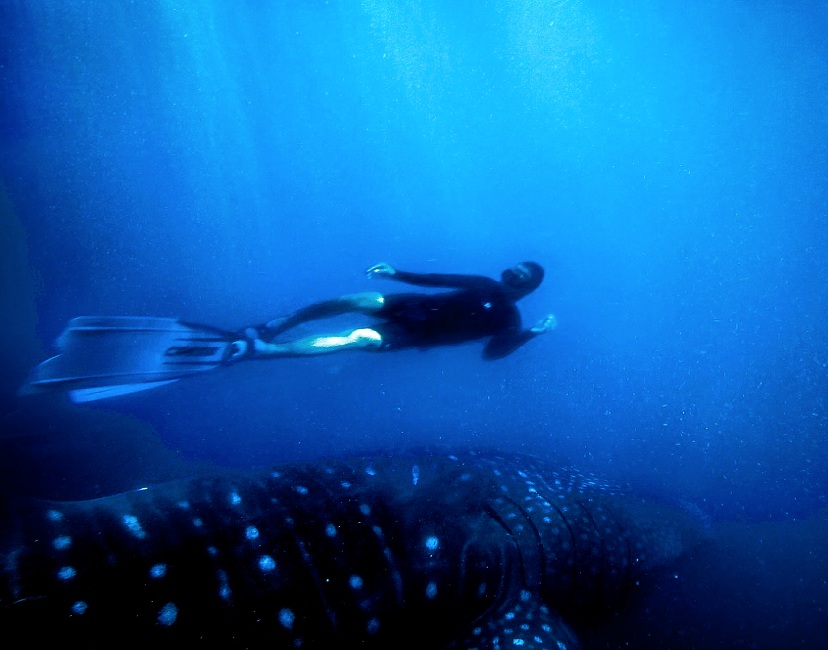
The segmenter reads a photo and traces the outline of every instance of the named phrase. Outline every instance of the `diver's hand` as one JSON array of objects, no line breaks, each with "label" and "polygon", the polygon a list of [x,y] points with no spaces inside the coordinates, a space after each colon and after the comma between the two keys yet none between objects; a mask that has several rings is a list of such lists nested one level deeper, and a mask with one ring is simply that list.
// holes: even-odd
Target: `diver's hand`
[{"label": "diver's hand", "polygon": [[396,274],[396,270],[390,265],[386,263],[379,263],[368,268],[365,272],[367,277],[392,277]]},{"label": "diver's hand", "polygon": [[535,334],[542,334],[555,329],[557,326],[557,319],[553,314],[549,314],[529,330]]}]

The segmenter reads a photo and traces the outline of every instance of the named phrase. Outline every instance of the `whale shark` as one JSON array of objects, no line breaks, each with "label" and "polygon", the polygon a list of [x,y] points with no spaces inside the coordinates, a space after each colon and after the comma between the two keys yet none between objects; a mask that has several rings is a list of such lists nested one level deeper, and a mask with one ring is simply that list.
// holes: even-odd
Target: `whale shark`
[{"label": "whale shark", "polygon": [[578,648],[577,627],[621,609],[649,578],[692,548],[700,533],[697,521],[679,508],[639,496],[575,469],[552,466],[531,456],[480,450],[418,450],[319,460],[175,481],[93,500],[66,502],[7,497],[0,505],[0,621],[6,648],[50,640],[84,649],[149,643],[155,648],[202,646],[230,648],[411,647],[481,649]]}]

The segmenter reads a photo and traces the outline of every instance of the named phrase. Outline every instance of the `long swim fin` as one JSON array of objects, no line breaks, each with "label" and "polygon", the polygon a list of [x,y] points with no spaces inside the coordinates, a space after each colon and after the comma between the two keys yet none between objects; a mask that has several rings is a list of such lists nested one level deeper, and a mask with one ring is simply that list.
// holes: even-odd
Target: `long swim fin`
[{"label": "long swim fin", "polygon": [[66,392],[74,402],[86,402],[153,388],[224,365],[231,354],[231,345],[239,335],[212,327],[187,323],[171,318],[131,317],[79,317],[71,320],[57,340],[59,354],[39,364],[21,390],[22,394],[53,391]]}]

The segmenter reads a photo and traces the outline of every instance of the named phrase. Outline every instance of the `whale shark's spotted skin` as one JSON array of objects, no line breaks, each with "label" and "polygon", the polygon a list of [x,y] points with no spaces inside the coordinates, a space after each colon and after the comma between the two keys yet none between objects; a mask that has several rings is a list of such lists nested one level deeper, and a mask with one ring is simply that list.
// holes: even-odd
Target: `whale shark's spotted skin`
[{"label": "whale shark's spotted skin", "polygon": [[619,607],[645,571],[680,554],[686,530],[682,519],[572,470],[553,471],[528,457],[469,452],[461,454],[415,453],[283,466],[247,475],[237,474],[178,482],[88,502],[30,502],[16,509],[6,526],[0,551],[0,621],[6,640],[21,632],[28,648],[39,638],[90,648],[152,643],[154,648],[179,646],[297,648],[337,647],[510,648],[576,648],[578,643],[564,620],[570,614],[583,618]]}]

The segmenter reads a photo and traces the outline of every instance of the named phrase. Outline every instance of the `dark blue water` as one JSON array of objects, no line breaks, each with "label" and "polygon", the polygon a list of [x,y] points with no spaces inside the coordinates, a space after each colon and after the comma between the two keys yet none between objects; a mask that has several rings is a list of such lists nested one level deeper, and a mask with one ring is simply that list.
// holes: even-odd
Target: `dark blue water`
[{"label": "dark blue water", "polygon": [[[727,582],[713,559],[705,577],[727,603],[758,592],[752,607],[697,616],[713,626],[661,617],[657,638],[681,638],[688,647],[810,645],[826,621],[825,531],[828,399],[828,183],[828,9],[821,3],[711,1],[694,3],[549,1],[86,2],[5,1],[0,9],[0,137],[2,281],[4,483],[45,494],[88,497],[211,464],[241,466],[427,443],[494,446],[549,456],[694,503],[717,522],[742,522],[729,536],[728,566],[745,569]],[[31,367],[53,352],[53,340],[72,316],[90,314],[171,316],[231,329],[283,315],[312,301],[358,291],[403,289],[364,277],[363,269],[382,260],[409,271],[498,275],[522,259],[536,259],[548,270],[544,285],[520,304],[527,325],[554,311],[560,327],[500,362],[482,362],[479,343],[449,349],[247,363],[144,393],[77,408],[60,399],[21,399],[14,394]],[[786,592],[789,612],[769,606]]]}]

